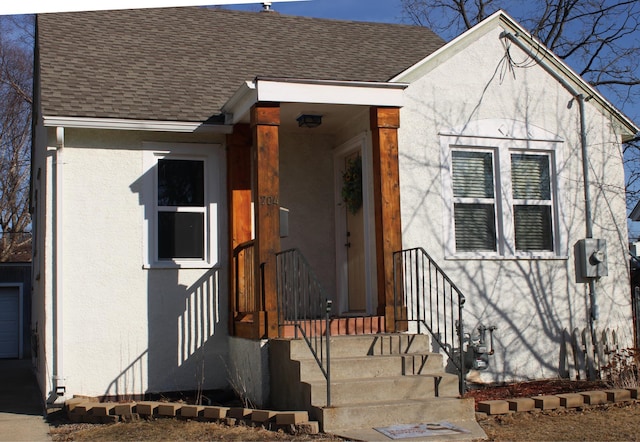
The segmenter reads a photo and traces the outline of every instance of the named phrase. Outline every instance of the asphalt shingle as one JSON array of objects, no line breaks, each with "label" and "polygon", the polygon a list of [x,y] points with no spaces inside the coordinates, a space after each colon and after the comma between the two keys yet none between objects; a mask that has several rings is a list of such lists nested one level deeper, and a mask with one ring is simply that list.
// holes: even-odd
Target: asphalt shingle
[{"label": "asphalt shingle", "polygon": [[444,44],[443,40],[426,28],[414,26],[319,19],[264,13],[241,12],[215,8],[190,7],[46,14],[38,16],[38,47],[40,70],[42,111],[44,115],[158,120],[203,121],[219,113],[222,106],[243,82],[261,76],[288,78],[359,81],[386,81],[421,60]]}]

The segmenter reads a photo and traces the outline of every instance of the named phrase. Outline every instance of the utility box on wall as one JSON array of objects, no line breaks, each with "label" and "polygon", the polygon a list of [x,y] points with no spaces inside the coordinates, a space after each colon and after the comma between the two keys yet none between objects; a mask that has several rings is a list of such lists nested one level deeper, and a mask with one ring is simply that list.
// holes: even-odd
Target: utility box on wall
[{"label": "utility box on wall", "polygon": [[577,258],[582,278],[598,278],[603,276],[607,276],[608,272],[607,265],[607,258],[606,241],[602,239],[587,238],[578,241],[577,254]]}]

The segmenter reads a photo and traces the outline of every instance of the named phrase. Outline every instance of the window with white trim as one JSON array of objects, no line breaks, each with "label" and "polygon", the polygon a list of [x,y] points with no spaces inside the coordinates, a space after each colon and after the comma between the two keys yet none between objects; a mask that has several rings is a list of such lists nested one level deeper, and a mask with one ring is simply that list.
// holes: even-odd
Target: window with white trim
[{"label": "window with white trim", "polygon": [[157,256],[158,260],[191,259],[205,259],[205,232],[206,218],[204,178],[204,160],[175,159],[167,158],[158,160],[157,167]]},{"label": "window with white trim", "polygon": [[452,159],[452,168],[454,207],[454,218],[456,251],[496,251],[496,203],[495,196],[493,151],[453,150],[451,155]]},{"label": "window with white trim", "polygon": [[[450,145],[448,176],[452,199],[450,253],[461,256],[532,257],[556,256],[558,248],[558,239],[555,203],[554,149],[543,150],[516,147],[519,143],[502,140],[492,145],[484,140],[484,146],[466,145]],[[532,142],[528,145],[544,144]]]},{"label": "window with white trim", "polygon": [[545,154],[541,153],[531,154],[512,152],[510,160],[511,170],[512,197],[515,237],[515,251],[554,251],[551,181],[551,154]]},{"label": "window with white trim", "polygon": [[220,146],[184,144],[166,145],[162,143],[145,143],[145,147],[152,149],[145,152],[144,198],[145,210],[145,267],[208,267],[217,263],[218,213],[222,180],[220,166],[223,162]]}]

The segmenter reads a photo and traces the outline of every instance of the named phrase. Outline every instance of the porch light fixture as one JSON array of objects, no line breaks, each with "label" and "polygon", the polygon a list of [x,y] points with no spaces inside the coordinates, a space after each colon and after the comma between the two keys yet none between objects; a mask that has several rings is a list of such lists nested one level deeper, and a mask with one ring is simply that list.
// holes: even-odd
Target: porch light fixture
[{"label": "porch light fixture", "polygon": [[301,114],[296,120],[297,120],[299,127],[315,128],[321,125],[322,121],[322,115]]}]

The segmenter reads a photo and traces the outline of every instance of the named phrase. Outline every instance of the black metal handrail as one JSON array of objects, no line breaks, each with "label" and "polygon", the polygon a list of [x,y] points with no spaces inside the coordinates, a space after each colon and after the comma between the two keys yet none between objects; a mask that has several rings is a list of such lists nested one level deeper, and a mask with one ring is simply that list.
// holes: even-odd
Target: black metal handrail
[{"label": "black metal handrail", "polygon": [[462,314],[465,298],[463,294],[451,280],[423,248],[415,248],[394,252],[394,303],[396,313],[406,308],[406,314],[396,315],[396,322],[415,322],[419,334],[424,327],[429,332],[439,347],[447,356],[459,374],[459,386],[460,394],[464,394],[466,388],[465,383],[465,370],[463,346],[464,333],[463,328]]},{"label": "black metal handrail", "polygon": [[329,316],[331,308],[331,302],[324,293],[322,287],[307,261],[298,249],[289,249],[276,254],[276,268],[278,303],[278,318],[280,327],[294,326],[295,339],[300,335],[305,340],[326,380],[327,388],[327,406],[331,406],[331,392],[330,385],[331,381],[330,360],[330,331]]}]

